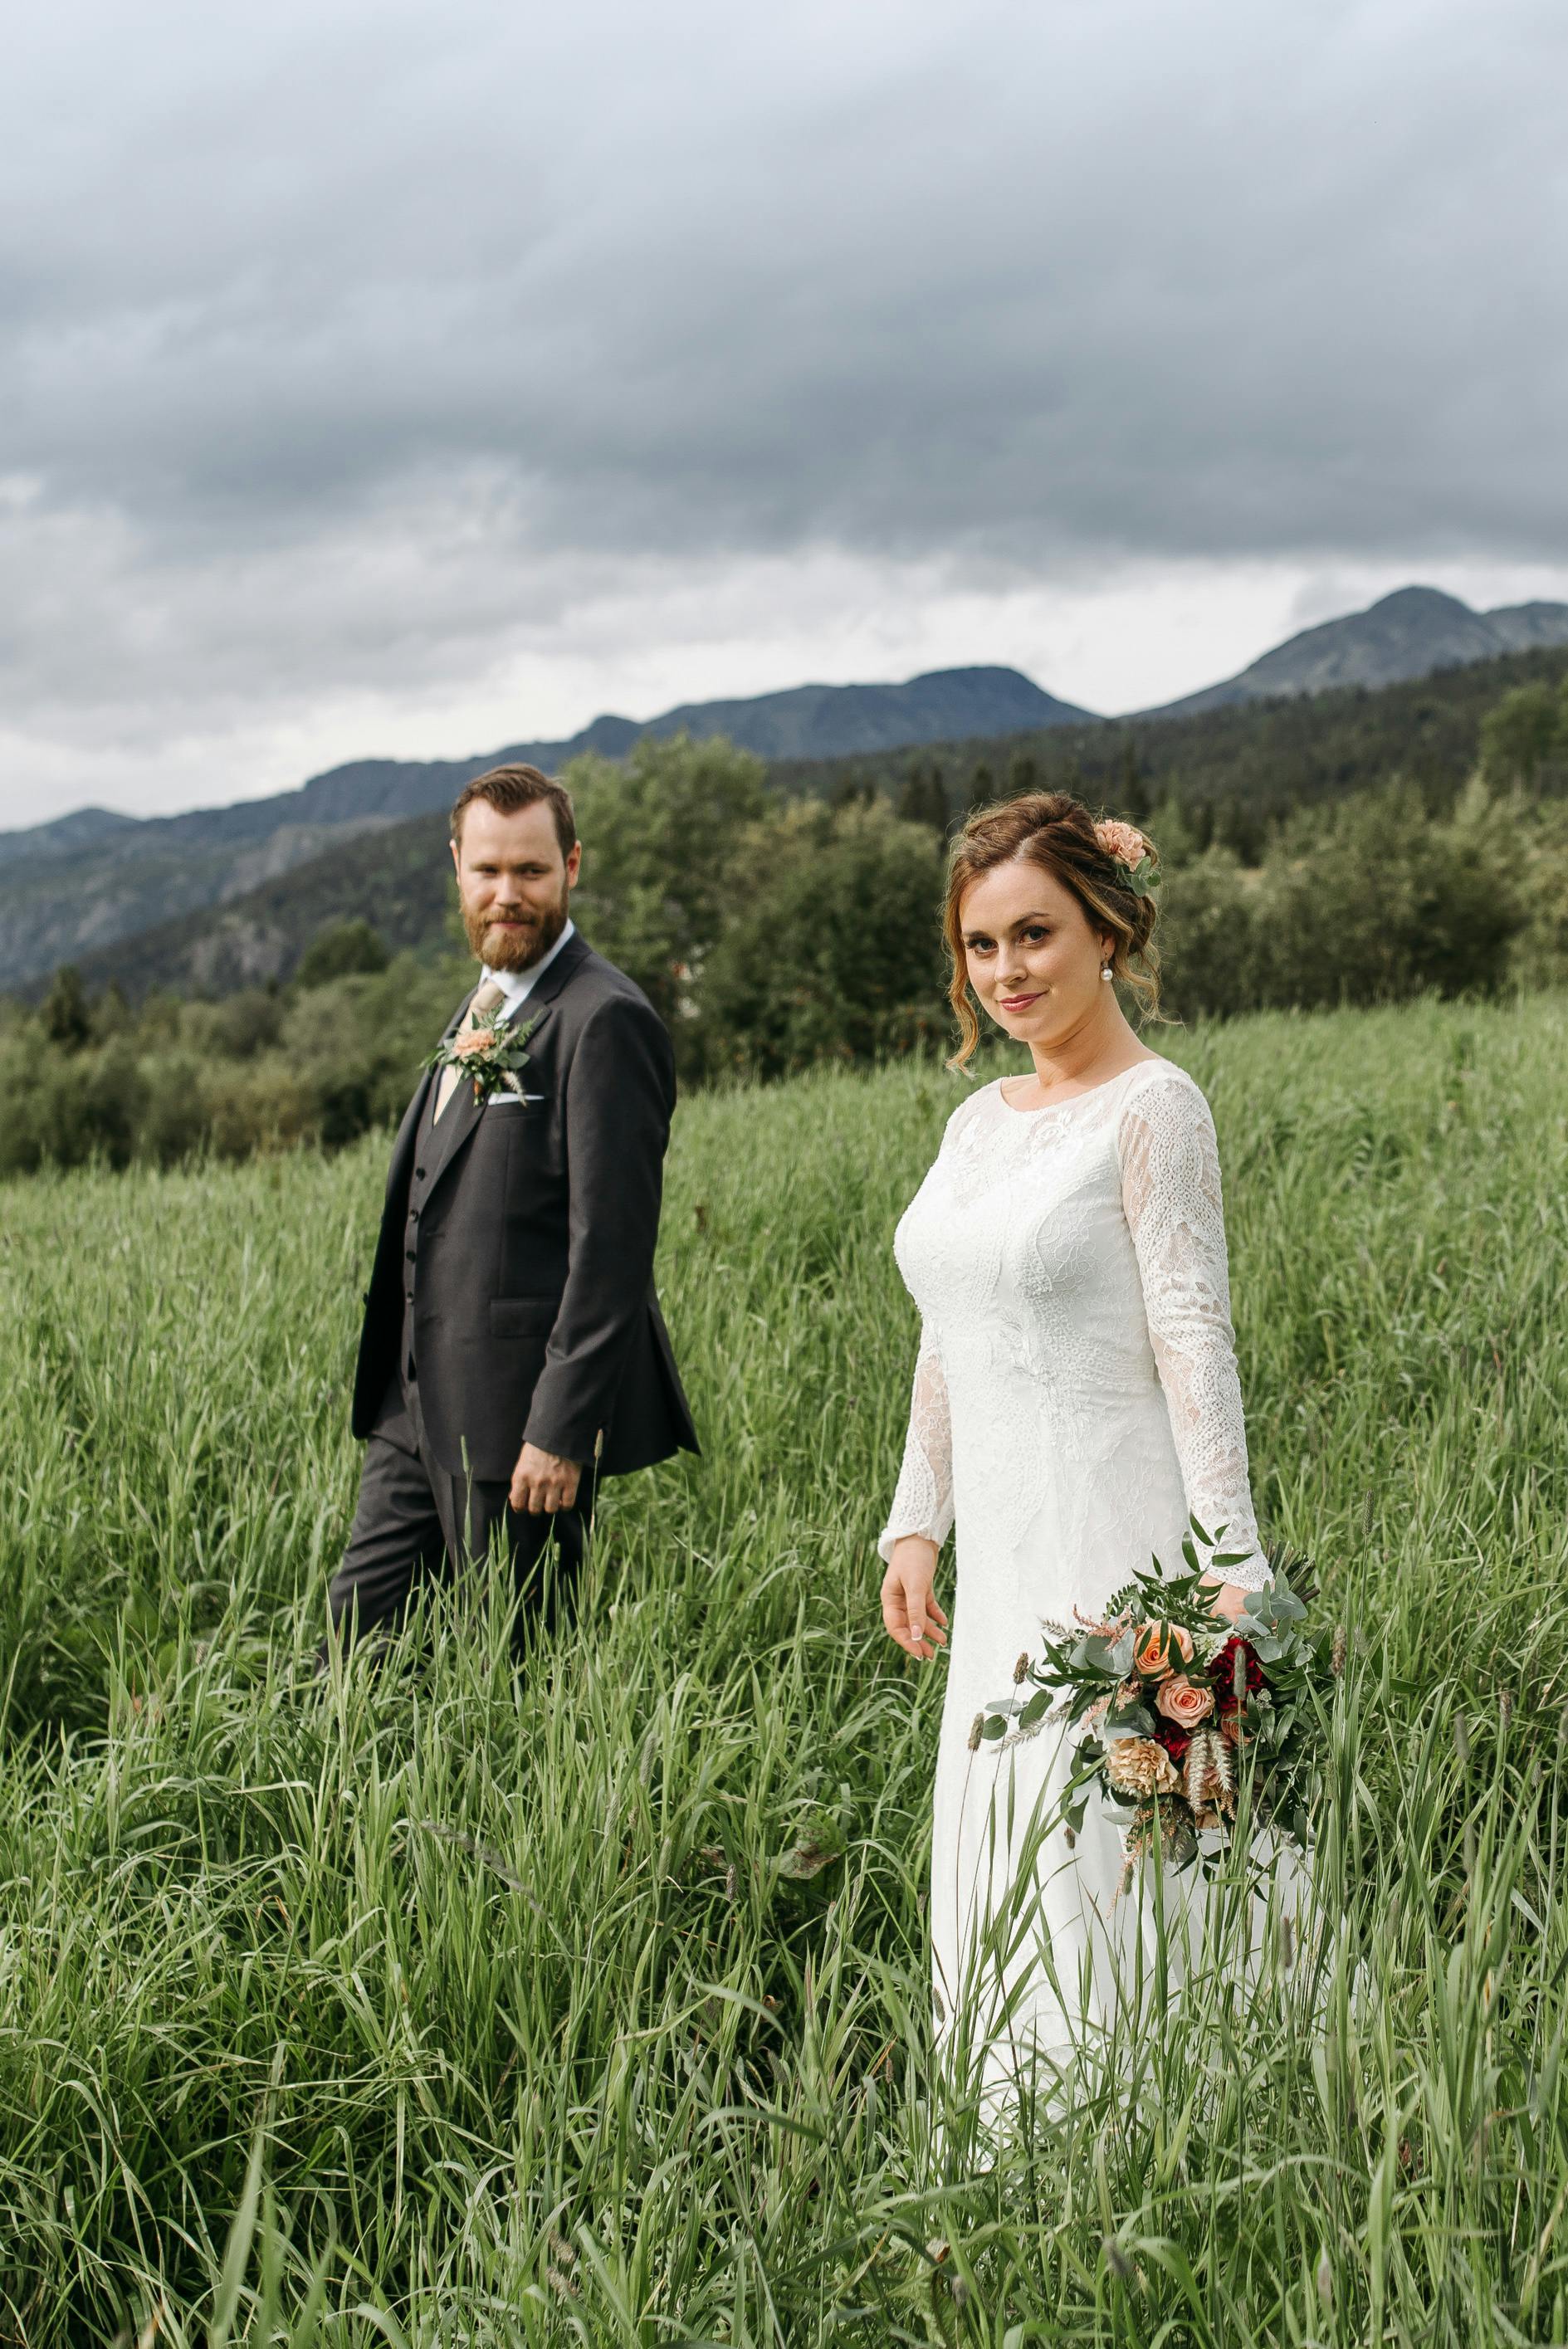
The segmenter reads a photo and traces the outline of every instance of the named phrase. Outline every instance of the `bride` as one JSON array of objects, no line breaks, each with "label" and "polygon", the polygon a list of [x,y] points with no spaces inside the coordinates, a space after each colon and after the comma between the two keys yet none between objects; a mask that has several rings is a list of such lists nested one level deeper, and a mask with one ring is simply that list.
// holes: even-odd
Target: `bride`
[{"label": "bride", "polygon": [[1049,1727],[1001,1751],[972,1737],[977,1713],[1009,1694],[1021,1657],[1039,1653],[1042,1619],[1089,1618],[1152,1554],[1175,1573],[1190,1513],[1236,1562],[1212,1579],[1217,1612],[1233,1618],[1271,1575],[1255,1527],[1232,1333],[1215,1131],[1205,1097],[1189,1075],[1142,1044],[1122,1011],[1115,981],[1156,1009],[1152,846],[1128,823],[1096,821],[1071,795],[1034,792],[975,813],[952,846],[945,920],[963,1065],[980,1039],[974,1002],[1033,1056],[1032,1074],[994,1079],[961,1101],[894,1239],[897,1261],[922,1319],[906,1448],[880,1549],[883,1622],[895,1642],[922,1661],[949,1644],[949,1617],[933,1595],[939,1555],[950,1526],[956,1534],[950,1647],[935,1785],[930,1899],[937,2044],[978,2046],[990,2113],[1007,2108],[1025,2064],[1044,2054],[1046,2076],[1116,2021],[1128,1955],[1165,1936],[1166,1980],[1180,1979],[1183,1951],[1169,1924],[1202,1908],[1198,1868],[1144,1891],[1150,1862],[1118,1899],[1124,1850],[1115,1815],[1092,1801],[1078,1836],[1048,1819],[1071,1760],[1064,1731]]}]

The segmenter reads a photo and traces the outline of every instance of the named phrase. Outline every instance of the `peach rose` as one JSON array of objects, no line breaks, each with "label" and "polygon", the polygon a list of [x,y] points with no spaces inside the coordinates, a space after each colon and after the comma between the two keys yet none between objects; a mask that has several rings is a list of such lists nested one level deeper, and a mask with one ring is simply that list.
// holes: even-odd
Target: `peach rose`
[{"label": "peach rose", "polygon": [[1191,1660],[1193,1653],[1192,1638],[1181,1626],[1162,1622],[1149,1622],[1140,1626],[1136,1636],[1133,1661],[1136,1671],[1146,1678],[1160,1679],[1174,1669],[1173,1650],[1184,1663]]},{"label": "peach rose", "polygon": [[1109,819],[1097,823],[1095,829],[1099,844],[1107,855],[1124,864],[1130,871],[1136,869],[1148,850],[1147,841],[1137,828],[1122,820]]},{"label": "peach rose", "polygon": [[1172,1673],[1160,1684],[1155,1698],[1156,1709],[1178,1726],[1190,1730],[1214,1709],[1214,1695],[1211,1688],[1190,1680],[1183,1674]]},{"label": "peach rose", "polygon": [[1114,1739],[1106,1751],[1106,1774],[1113,1786],[1123,1792],[1139,1795],[1179,1791],[1182,1781],[1163,1747],[1152,1739],[1127,1737]]},{"label": "peach rose", "polygon": [[459,1057],[466,1057],[475,1052],[491,1048],[496,1041],[493,1030],[476,1030],[460,1032],[453,1041],[453,1050]]}]

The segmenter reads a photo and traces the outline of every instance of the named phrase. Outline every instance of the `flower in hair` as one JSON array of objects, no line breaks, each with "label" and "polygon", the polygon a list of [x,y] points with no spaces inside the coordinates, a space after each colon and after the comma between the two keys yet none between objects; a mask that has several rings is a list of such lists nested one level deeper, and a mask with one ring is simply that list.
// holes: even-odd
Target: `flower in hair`
[{"label": "flower in hair", "polygon": [[1138,896],[1148,894],[1155,879],[1154,859],[1149,842],[1136,826],[1118,819],[1104,819],[1094,824],[1096,838],[1103,852],[1121,867],[1124,885]]}]

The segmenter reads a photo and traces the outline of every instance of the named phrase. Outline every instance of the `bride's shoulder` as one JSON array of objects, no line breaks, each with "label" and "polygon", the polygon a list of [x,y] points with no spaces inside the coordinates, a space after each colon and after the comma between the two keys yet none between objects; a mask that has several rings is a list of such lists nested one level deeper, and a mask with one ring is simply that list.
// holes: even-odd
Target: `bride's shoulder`
[{"label": "bride's shoulder", "polygon": [[1179,1126],[1212,1121],[1207,1097],[1194,1077],[1176,1063],[1156,1053],[1133,1064],[1118,1104],[1120,1124],[1128,1122]]},{"label": "bride's shoulder", "polygon": [[985,1083],[973,1085],[957,1102],[947,1119],[943,1133],[942,1146],[946,1146],[962,1133],[968,1125],[983,1113],[1000,1089],[1002,1079],[998,1078]]}]

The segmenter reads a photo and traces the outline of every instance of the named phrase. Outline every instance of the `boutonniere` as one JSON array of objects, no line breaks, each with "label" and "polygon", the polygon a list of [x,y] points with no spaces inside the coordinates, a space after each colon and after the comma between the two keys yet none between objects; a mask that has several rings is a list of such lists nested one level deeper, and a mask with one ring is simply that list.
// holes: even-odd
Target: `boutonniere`
[{"label": "boutonniere", "polygon": [[491,1093],[504,1089],[522,1096],[523,1090],[515,1073],[530,1058],[524,1046],[543,1015],[537,1012],[514,1030],[508,1021],[497,1019],[479,1028],[463,1027],[438,1045],[424,1065],[435,1068],[452,1067],[472,1081],[475,1103],[482,1103]]}]

